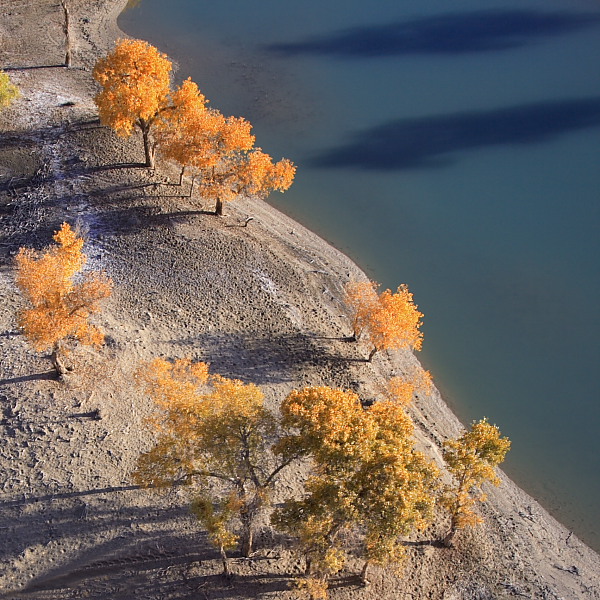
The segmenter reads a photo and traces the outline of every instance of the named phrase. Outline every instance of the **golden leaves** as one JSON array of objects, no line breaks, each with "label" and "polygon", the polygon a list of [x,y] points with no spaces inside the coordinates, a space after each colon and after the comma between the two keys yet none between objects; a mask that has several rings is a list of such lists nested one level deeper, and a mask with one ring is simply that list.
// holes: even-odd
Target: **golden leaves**
[{"label": "golden leaves", "polygon": [[90,316],[100,311],[100,302],[110,296],[112,291],[112,282],[104,272],[92,272],[84,274],[80,282],[75,282],[74,278],[84,266],[87,257],[82,253],[83,239],[64,222],[60,230],[53,236],[57,244],[41,252],[37,252],[31,249],[21,248],[16,258],[17,271],[16,283],[31,306],[19,312],[19,324],[34,347],[40,351],[54,346],[59,342],[69,337],[79,340],[82,344],[97,345],[102,343],[104,337],[101,331],[89,323]]},{"label": "golden leaves", "polygon": [[[500,430],[483,419],[472,424],[471,430],[466,432],[458,439],[447,441],[444,446],[444,458],[456,482],[453,486],[447,486],[440,500],[441,505],[449,512],[452,519],[451,532],[446,540],[450,540],[456,530],[461,528],[479,523],[481,519],[474,513],[473,508],[477,500],[481,501],[485,500],[485,496],[481,493],[481,486],[486,480],[495,485],[500,484],[495,469],[504,459],[510,447],[511,443],[509,439],[500,435]],[[471,497],[473,493],[479,493],[476,498]]]},{"label": "golden leaves", "polygon": [[128,39],[119,41],[112,53],[97,62],[93,71],[93,76],[103,88],[94,100],[98,106],[101,122],[111,127],[120,135],[126,136],[130,135],[137,120],[152,121],[168,103],[170,88],[170,73],[172,69],[171,61],[154,47],[143,40]]},{"label": "golden leaves", "polygon": [[223,202],[231,200],[240,194],[264,197],[274,190],[282,192],[289,188],[295,176],[295,166],[287,159],[274,163],[269,155],[254,147],[255,140],[250,122],[238,117],[224,117],[219,111],[206,106],[208,102],[195,83],[189,78],[172,92],[170,84],[171,61],[152,46],[142,40],[121,40],[109,56],[98,61],[92,73],[103,89],[95,98],[102,123],[111,127],[120,135],[129,136],[136,125],[143,133],[147,166],[153,166],[154,146],[150,146],[150,132],[154,131],[155,145],[163,156],[195,170],[201,181],[200,189],[203,196],[216,202],[216,213],[221,215]]},{"label": "golden leaves", "polygon": [[287,500],[283,508],[276,512],[273,522],[300,538],[302,547],[316,566],[317,572],[309,577],[322,582],[343,565],[343,546],[339,533],[359,525],[364,537],[365,558],[383,564],[400,559],[402,555],[397,536],[408,534],[411,529],[424,527],[432,520],[438,482],[438,470],[419,452],[415,450],[412,435],[414,428],[410,419],[398,402],[382,400],[365,409],[354,392],[324,387],[309,387],[289,394],[282,404],[283,425],[290,431],[276,448],[276,452],[309,456],[313,462],[313,473],[306,485],[307,496],[302,500]]},{"label": "golden leaves", "polygon": [[11,82],[9,77],[4,71],[0,70],[0,109],[8,107],[12,102],[20,96],[20,92],[18,88]]},{"label": "golden leaves", "polygon": [[374,347],[368,360],[379,350],[408,348],[414,350],[421,350],[423,335],[419,330],[421,326],[423,314],[419,312],[406,285],[400,285],[395,293],[388,289],[377,296],[377,284],[370,282],[351,282],[346,285],[346,300],[350,307],[353,318],[354,339],[359,337],[365,331]]}]

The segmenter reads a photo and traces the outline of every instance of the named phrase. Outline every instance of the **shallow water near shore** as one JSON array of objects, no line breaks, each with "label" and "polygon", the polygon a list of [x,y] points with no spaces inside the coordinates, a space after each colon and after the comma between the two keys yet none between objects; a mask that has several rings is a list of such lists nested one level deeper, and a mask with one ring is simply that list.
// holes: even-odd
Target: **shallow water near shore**
[{"label": "shallow water near shore", "polygon": [[600,83],[600,7],[593,1],[489,0],[484,11],[476,0],[455,3],[406,1],[281,3],[273,0],[204,2],[196,0],[144,0],[121,16],[119,24],[128,34],[151,41],[179,63],[178,79],[191,75],[214,106],[227,114],[245,115],[254,125],[259,145],[276,158],[287,156],[299,165],[297,181],[286,195],[272,195],[270,202],[307,225],[355,259],[371,277],[389,288],[407,282],[425,316],[423,362],[431,369],[441,392],[464,423],[486,416],[514,441],[504,470],[592,548],[600,551],[600,457],[595,442],[600,416],[598,375],[600,326],[597,307],[600,289],[599,215]]}]

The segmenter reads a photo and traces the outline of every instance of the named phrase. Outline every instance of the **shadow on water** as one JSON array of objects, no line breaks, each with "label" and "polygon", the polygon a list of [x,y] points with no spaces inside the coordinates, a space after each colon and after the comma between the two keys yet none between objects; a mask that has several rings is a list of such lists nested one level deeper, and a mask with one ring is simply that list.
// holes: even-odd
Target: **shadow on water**
[{"label": "shadow on water", "polygon": [[337,167],[347,167],[386,171],[423,168],[433,168],[447,166],[453,162],[450,157],[452,153],[494,146],[531,144],[545,142],[567,132],[600,126],[600,98],[583,99],[536,103],[485,111],[467,112],[445,115],[393,120],[363,131],[354,133],[347,143],[325,151],[311,160],[311,165],[318,168]]},{"label": "shadow on water", "polygon": [[599,23],[600,17],[596,14],[560,12],[543,12],[531,10],[489,10],[464,13],[453,13],[388,24],[358,27],[339,31],[328,36],[316,37],[299,42],[271,44],[266,46],[266,50],[282,56],[311,55],[327,55],[342,58],[372,58],[420,54],[461,54],[475,52],[499,51],[523,46],[535,39],[569,33]]}]

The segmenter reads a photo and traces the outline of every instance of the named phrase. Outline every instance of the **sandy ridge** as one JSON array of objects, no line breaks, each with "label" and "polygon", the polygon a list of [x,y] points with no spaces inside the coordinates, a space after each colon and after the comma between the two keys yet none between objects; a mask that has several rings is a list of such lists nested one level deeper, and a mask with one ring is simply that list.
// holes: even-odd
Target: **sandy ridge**
[{"label": "sandy ridge", "polygon": [[[261,534],[262,545],[253,561],[236,561],[234,583],[221,581],[216,556],[186,510],[183,489],[157,495],[133,489],[128,475],[139,452],[151,445],[142,423],[151,407],[130,382],[138,362],[159,354],[196,357],[212,362],[213,371],[261,384],[273,406],[292,388],[312,383],[357,388],[364,397],[374,397],[386,378],[410,369],[417,360],[407,352],[377,356],[372,366],[361,361],[367,350],[344,342],[349,322],[341,299],[344,282],[365,275],[347,258],[312,233],[263,202],[240,200],[229,206],[222,221],[201,213],[203,207],[167,182],[176,175],[165,168],[150,176],[145,170],[120,166],[140,160],[139,140],[121,141],[97,124],[90,67],[120,34],[115,22],[125,0],[71,1],[75,56],[73,69],[54,67],[11,71],[24,97],[0,117],[3,132],[0,153],[0,440],[0,588],[8,597],[63,598],[149,598],[290,598],[289,584],[299,565],[266,527]],[[462,535],[455,551],[418,543],[441,535],[443,521],[413,540],[403,579],[377,572],[369,589],[360,588],[349,572],[343,574],[332,598],[600,598],[600,558],[504,476],[501,488],[490,490],[483,528]],[[45,245],[54,229],[65,219],[82,222],[89,231],[90,266],[106,268],[118,287],[104,318],[109,344],[100,352],[83,351],[75,356],[81,374],[62,386],[50,378],[47,361],[29,349],[16,328],[15,311],[21,302],[12,282],[12,257],[20,245]],[[0,2],[6,18],[0,29],[2,64],[17,68],[61,63],[61,22],[56,2]],[[421,446],[437,458],[442,440],[459,432],[460,425],[436,392],[416,400],[413,412]],[[298,488],[298,473],[284,474],[279,491],[280,497]],[[249,216],[255,217],[248,227],[240,227]]]}]

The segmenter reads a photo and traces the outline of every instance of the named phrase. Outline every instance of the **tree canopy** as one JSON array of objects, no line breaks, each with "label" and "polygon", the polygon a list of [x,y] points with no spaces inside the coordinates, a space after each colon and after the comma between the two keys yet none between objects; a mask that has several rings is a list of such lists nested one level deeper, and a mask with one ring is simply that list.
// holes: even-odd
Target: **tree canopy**
[{"label": "tree canopy", "polygon": [[481,485],[487,481],[495,485],[500,484],[495,469],[505,458],[511,444],[509,438],[501,437],[500,430],[485,419],[472,424],[471,429],[455,440],[451,440],[445,443],[444,458],[455,481],[453,485],[447,486],[442,497],[441,505],[450,513],[451,521],[450,530],[444,541],[446,545],[450,546],[457,530],[481,522],[481,518],[475,513],[474,508],[476,501],[485,501],[486,497],[481,491]]},{"label": "tree canopy", "polygon": [[366,577],[367,566],[372,563],[383,565],[401,562],[404,552],[400,537],[427,525],[433,517],[438,476],[437,468],[413,447],[413,425],[399,403],[382,400],[365,409],[354,392],[324,387],[309,387],[289,394],[282,404],[283,426],[292,431],[280,441],[276,450],[284,456],[301,454],[312,459],[313,472],[306,484],[306,496],[301,499],[288,499],[273,517],[275,524],[299,538],[301,550],[307,558],[307,578],[305,584],[316,598],[325,591],[328,578],[343,567],[345,553],[343,532],[354,531],[362,540],[362,555],[366,562],[361,576]]},{"label": "tree canopy", "polygon": [[82,251],[84,240],[67,222],[54,235],[55,244],[40,252],[26,248],[21,248],[16,258],[16,283],[30,305],[19,312],[19,324],[36,350],[52,349],[52,361],[59,375],[65,375],[66,368],[59,357],[63,342],[71,338],[84,344],[98,345],[103,342],[104,336],[100,329],[89,322],[90,316],[100,311],[100,302],[111,295],[112,282],[103,271],[86,272],[76,281],[76,277],[85,265],[86,256]]},{"label": "tree canopy", "polygon": [[[194,484],[196,497],[192,507],[225,558],[226,548],[239,543],[242,553],[247,556],[251,551],[255,519],[268,501],[270,491],[279,473],[294,457],[275,458],[269,450],[278,433],[278,420],[264,405],[264,395],[256,385],[209,374],[207,364],[181,359],[173,362],[157,359],[139,369],[138,378],[143,388],[156,403],[159,410],[151,421],[159,437],[153,448],[140,456],[134,478],[141,485],[160,487],[181,483]],[[236,520],[240,526],[240,534],[236,533]]]},{"label": "tree canopy", "polygon": [[129,137],[135,126],[142,131],[147,166],[154,166],[153,150],[149,136],[151,128],[162,111],[169,105],[170,101],[172,63],[167,56],[145,41],[133,39],[120,40],[112,52],[97,62],[93,71],[93,76],[102,88],[95,98],[102,124],[109,126],[122,136]]},{"label": "tree canopy", "polygon": [[395,349],[408,348],[414,350],[420,350],[422,346],[423,334],[420,330],[423,315],[413,301],[413,296],[406,285],[400,285],[395,293],[388,289],[378,295],[376,290],[379,285],[371,282],[351,282],[346,285],[346,298],[352,314],[354,339],[365,333],[373,344],[373,348],[367,360],[370,361],[377,351],[385,349]]}]

